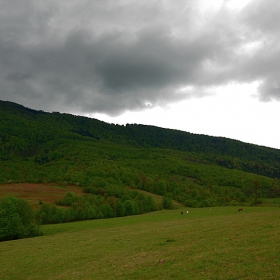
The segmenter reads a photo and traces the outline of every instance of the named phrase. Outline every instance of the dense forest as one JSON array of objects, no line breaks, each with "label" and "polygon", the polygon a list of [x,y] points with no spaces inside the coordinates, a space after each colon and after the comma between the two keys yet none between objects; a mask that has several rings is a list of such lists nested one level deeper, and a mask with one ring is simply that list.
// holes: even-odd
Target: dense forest
[{"label": "dense forest", "polygon": [[[188,207],[200,207],[226,205],[238,205],[246,203],[256,204],[260,203],[262,197],[280,197],[280,187],[278,179],[280,175],[280,150],[249,144],[234,140],[218,137],[213,137],[151,126],[132,124],[124,126],[106,123],[95,119],[56,112],[51,113],[30,109],[12,102],[0,101],[0,183],[55,183],[63,185],[77,185],[84,189],[84,192],[95,196],[93,204],[100,206],[104,204],[109,205],[113,208],[102,211],[96,207],[93,217],[112,217],[120,215],[141,213],[157,209],[149,198],[137,197],[137,192],[125,193],[128,189],[145,191],[163,196],[164,200],[163,207],[171,207],[170,200],[173,199]],[[126,204],[127,210],[117,209],[118,202],[125,203],[127,199],[131,202]],[[75,205],[77,209],[80,203],[76,197]],[[90,201],[85,201],[81,204],[90,205]],[[45,217],[47,223],[51,221]],[[60,201],[60,205],[66,202]]]}]

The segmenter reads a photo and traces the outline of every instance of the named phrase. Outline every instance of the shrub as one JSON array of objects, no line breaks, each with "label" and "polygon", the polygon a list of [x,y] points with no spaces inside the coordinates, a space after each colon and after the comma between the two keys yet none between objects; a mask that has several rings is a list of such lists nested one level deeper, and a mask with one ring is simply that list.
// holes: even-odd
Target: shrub
[{"label": "shrub", "polygon": [[125,209],[123,203],[120,201],[119,201],[116,206],[116,215],[117,217],[121,217],[125,215]]},{"label": "shrub", "polygon": [[130,200],[126,200],[123,205],[124,207],[125,212],[125,216],[134,215],[138,214],[137,213],[137,208],[136,210],[134,201]]},{"label": "shrub", "polygon": [[163,209],[171,209],[173,208],[173,204],[171,195],[169,194],[165,194],[167,195],[163,196],[162,201],[162,205]]},{"label": "shrub", "polygon": [[188,208],[189,207],[195,208],[199,207],[199,202],[195,199],[190,199],[192,200],[187,200],[185,204]]},{"label": "shrub", "polygon": [[105,219],[106,218],[110,218],[114,217],[114,213],[112,207],[108,204],[104,204],[99,207],[99,208],[101,211]]},{"label": "shrub", "polygon": [[231,200],[228,205],[231,206],[237,206],[241,204],[239,202],[235,200]]},{"label": "shrub", "polygon": [[4,197],[0,202],[0,241],[3,241],[17,239],[36,236],[40,234],[39,229],[35,222],[35,217],[31,205],[24,200],[18,198],[12,197]]}]

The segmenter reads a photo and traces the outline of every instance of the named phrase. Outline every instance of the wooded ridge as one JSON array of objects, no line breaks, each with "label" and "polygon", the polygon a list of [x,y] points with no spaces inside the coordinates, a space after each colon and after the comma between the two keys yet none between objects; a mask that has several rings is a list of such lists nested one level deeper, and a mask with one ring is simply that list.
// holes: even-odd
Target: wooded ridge
[{"label": "wooded ridge", "polygon": [[112,188],[120,188],[127,187],[145,190],[155,194],[166,195],[188,206],[194,206],[223,205],[229,203],[243,203],[264,196],[273,197],[280,196],[279,184],[278,179],[280,175],[280,150],[246,143],[226,138],[192,134],[192,133],[144,125],[129,124],[125,126],[106,123],[95,119],[56,112],[51,113],[30,109],[18,104],[6,101],[0,101],[0,183],[15,182],[55,182],[59,184],[76,184],[86,188],[87,192],[98,193],[103,192],[112,194]]},{"label": "wooded ridge", "polygon": [[87,141],[90,142],[103,141],[140,148],[159,148],[203,154],[203,159],[210,162],[229,168],[234,168],[245,171],[272,177],[280,177],[280,150],[267,147],[244,143],[240,141],[219,137],[215,137],[204,135],[199,135],[181,131],[161,128],[153,126],[130,124],[124,126],[106,123],[95,119],[56,112],[50,113],[30,109],[18,104],[6,101],[0,101],[0,113],[1,121],[0,128],[1,136],[1,160],[7,159],[14,155],[24,157],[29,157],[38,154],[43,146],[49,142],[66,139]]}]

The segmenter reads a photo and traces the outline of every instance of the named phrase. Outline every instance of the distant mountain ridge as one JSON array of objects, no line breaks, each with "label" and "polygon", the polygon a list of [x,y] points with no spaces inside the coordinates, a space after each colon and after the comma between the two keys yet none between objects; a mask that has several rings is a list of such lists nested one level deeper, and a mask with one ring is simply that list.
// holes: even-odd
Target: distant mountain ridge
[{"label": "distant mountain ridge", "polygon": [[280,177],[280,150],[272,148],[245,143],[227,138],[193,134],[192,133],[146,125],[128,124],[126,126],[111,124],[98,120],[80,116],[76,116],[57,112],[49,113],[28,108],[16,103],[0,100],[0,116],[1,120],[0,129],[0,141],[1,145],[0,154],[0,160],[7,160],[16,156],[25,157],[35,156],[48,143],[56,139],[56,141],[66,139],[88,141],[104,141],[110,143],[125,145],[147,149],[152,148],[167,149],[200,154],[205,162],[214,163],[227,168],[236,169],[263,175],[273,178]]}]

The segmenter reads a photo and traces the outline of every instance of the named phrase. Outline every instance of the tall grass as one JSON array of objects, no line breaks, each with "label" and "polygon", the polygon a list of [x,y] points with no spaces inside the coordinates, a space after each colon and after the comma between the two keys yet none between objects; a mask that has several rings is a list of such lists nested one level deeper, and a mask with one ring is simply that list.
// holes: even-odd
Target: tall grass
[{"label": "tall grass", "polygon": [[184,208],[170,211],[161,211],[137,216],[45,226],[41,229],[46,235],[39,237],[0,243],[0,279],[170,279],[280,279],[280,209],[276,207],[245,207],[243,213],[238,213],[236,207],[223,207],[219,208],[188,209]]}]

